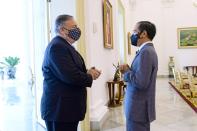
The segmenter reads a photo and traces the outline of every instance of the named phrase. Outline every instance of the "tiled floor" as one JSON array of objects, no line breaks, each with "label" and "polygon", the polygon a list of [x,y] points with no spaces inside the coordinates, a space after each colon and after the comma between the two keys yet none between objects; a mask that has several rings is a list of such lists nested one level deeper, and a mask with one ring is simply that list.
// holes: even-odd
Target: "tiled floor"
[{"label": "tiled floor", "polygon": [[[45,131],[41,126],[36,123],[34,116],[34,106],[35,106],[31,92],[27,85],[19,83],[20,84],[15,84],[11,83],[8,87],[3,87],[3,83],[0,83],[0,131]],[[197,131],[197,115],[168,84],[168,79],[157,79],[157,101],[156,99],[157,106],[157,120],[151,124],[151,131]],[[119,108],[110,109],[107,120],[103,125],[101,131],[125,131],[125,122],[123,112],[123,107],[117,107]],[[19,85],[15,87],[10,85]]]},{"label": "tiled floor", "polygon": [[[189,106],[185,101],[183,101],[181,97],[170,87],[168,83],[168,79],[158,79],[157,82],[156,104],[157,115],[157,119],[151,125],[151,131],[197,131],[197,115]],[[107,120],[104,124],[102,128],[102,131],[125,131],[125,122],[123,114],[123,107],[117,107],[119,108],[110,109],[109,114],[109,116]]]}]

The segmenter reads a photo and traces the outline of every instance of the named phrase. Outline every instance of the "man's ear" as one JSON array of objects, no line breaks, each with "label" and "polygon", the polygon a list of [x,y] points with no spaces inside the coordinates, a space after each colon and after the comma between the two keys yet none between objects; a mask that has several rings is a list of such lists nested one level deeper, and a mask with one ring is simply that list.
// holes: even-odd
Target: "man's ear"
[{"label": "man's ear", "polygon": [[60,31],[61,33],[65,33],[65,31],[67,35],[68,33],[69,32],[62,27],[60,27]]},{"label": "man's ear", "polygon": [[147,35],[147,30],[146,32],[145,30],[141,32],[139,37],[140,39],[146,37]]},{"label": "man's ear", "polygon": [[146,30],[143,31],[143,36],[147,37],[148,35]]},{"label": "man's ear", "polygon": [[64,30],[62,27],[60,27],[59,31],[61,34]]},{"label": "man's ear", "polygon": [[139,39],[142,39],[144,35],[144,31],[143,31],[139,33]]}]

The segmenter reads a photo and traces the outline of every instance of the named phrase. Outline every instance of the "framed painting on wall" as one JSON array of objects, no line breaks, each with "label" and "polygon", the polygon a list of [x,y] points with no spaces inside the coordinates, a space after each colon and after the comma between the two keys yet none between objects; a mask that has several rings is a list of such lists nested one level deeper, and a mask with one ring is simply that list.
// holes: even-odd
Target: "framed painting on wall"
[{"label": "framed painting on wall", "polygon": [[128,55],[131,55],[131,39],[130,41],[131,34],[132,33],[128,32]]},{"label": "framed painting on wall", "polygon": [[178,47],[181,48],[197,48],[197,27],[190,27],[186,28],[179,28],[177,29],[178,35]]},{"label": "framed painting on wall", "polygon": [[113,47],[113,22],[112,11],[112,7],[111,3],[107,0],[104,0],[104,6],[103,4],[104,8],[104,13],[103,11],[104,19],[104,24],[103,28],[104,32],[104,47],[107,48],[112,49]]}]

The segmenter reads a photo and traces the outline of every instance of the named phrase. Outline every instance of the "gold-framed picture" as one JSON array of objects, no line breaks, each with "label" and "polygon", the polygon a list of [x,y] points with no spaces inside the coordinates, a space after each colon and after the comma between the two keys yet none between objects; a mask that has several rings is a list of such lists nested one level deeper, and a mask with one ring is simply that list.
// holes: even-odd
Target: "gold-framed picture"
[{"label": "gold-framed picture", "polygon": [[131,55],[131,42],[130,38],[131,36],[131,32],[128,32],[127,36],[128,34],[128,54]]},{"label": "gold-framed picture", "polygon": [[197,27],[188,27],[186,28],[179,28],[177,29],[178,37],[178,48],[197,48]]},{"label": "gold-framed picture", "polygon": [[104,0],[104,5],[103,3],[104,8],[103,6],[104,12],[103,10],[104,24],[103,28],[104,32],[104,47],[106,48],[113,49],[113,20],[112,7],[111,2],[110,4],[109,0]]}]

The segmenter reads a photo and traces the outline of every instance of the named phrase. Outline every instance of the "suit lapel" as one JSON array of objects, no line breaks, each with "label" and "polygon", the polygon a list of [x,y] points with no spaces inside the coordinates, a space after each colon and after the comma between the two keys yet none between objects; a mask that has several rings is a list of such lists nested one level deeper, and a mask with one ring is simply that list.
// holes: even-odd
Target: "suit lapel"
[{"label": "suit lapel", "polygon": [[67,42],[67,41],[62,38],[58,36],[60,38],[65,42],[67,49],[68,47],[69,52],[71,55],[73,60],[76,65],[81,71],[86,72],[86,69],[84,61],[81,55],[76,51],[74,47]]},{"label": "suit lapel", "polygon": [[131,65],[132,66],[135,60],[140,53],[143,49],[149,46],[153,46],[153,44],[152,43],[148,43],[139,51],[138,51]]},{"label": "suit lapel", "polygon": [[83,59],[81,55],[76,51],[74,47],[70,46],[72,47],[69,47],[70,52],[74,62],[76,65],[80,70],[85,72],[86,70],[86,68],[84,66],[85,64]]},{"label": "suit lapel", "polygon": [[86,68],[85,63],[83,58],[77,50],[76,52],[80,58],[80,60],[82,64],[82,70],[86,72]]},{"label": "suit lapel", "polygon": [[139,54],[141,52],[138,52],[135,57],[131,65],[132,66],[135,60]]}]

